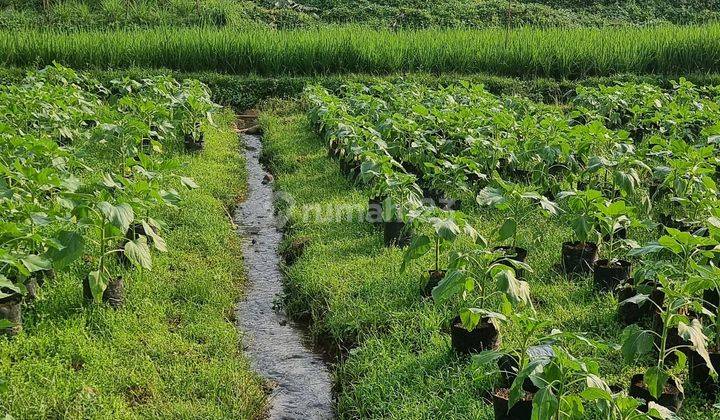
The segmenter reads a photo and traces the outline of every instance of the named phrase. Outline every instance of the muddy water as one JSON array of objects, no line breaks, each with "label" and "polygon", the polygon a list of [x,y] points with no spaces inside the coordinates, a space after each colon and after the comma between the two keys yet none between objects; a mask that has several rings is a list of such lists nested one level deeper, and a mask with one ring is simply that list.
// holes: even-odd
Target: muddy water
[{"label": "muddy water", "polygon": [[269,415],[270,419],[330,419],[334,417],[332,403],[330,373],[321,356],[314,352],[301,328],[290,320],[274,305],[282,291],[282,275],[279,269],[278,249],[282,236],[278,229],[273,209],[273,188],[271,183],[264,184],[265,172],[259,161],[261,144],[259,136],[243,135],[248,172],[249,194],[247,200],[239,206],[234,216],[241,233],[245,238],[244,249],[244,260],[248,276],[246,299],[240,302],[238,308],[239,327],[244,335],[243,342],[246,352],[252,360],[253,368],[268,380],[274,386],[270,399]]}]

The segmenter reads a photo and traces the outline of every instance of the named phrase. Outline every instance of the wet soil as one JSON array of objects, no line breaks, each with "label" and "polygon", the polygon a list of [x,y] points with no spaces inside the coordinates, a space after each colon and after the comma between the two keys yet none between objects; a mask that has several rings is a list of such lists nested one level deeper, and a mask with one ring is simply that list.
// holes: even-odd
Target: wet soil
[{"label": "wet soil", "polygon": [[269,381],[272,387],[269,403],[269,419],[329,419],[334,418],[331,376],[323,356],[314,350],[306,333],[275,304],[279,300],[283,290],[279,248],[282,238],[274,213],[273,202],[274,193],[272,183],[263,182],[267,175],[259,160],[262,145],[259,136],[243,134],[248,173],[249,194],[246,200],[236,209],[234,218],[245,241],[243,249],[248,281],[245,299],[238,304],[238,323],[243,335],[243,344],[255,370]]}]

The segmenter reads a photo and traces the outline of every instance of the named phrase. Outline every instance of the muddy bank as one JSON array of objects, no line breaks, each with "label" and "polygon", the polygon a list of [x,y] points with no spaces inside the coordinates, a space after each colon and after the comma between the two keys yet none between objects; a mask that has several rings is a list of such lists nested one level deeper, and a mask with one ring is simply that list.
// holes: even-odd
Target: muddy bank
[{"label": "muddy bank", "polygon": [[237,208],[234,217],[241,233],[246,239],[244,245],[244,260],[248,276],[246,299],[238,304],[238,319],[239,327],[244,335],[243,343],[256,371],[269,380],[274,387],[270,399],[269,418],[274,419],[329,419],[334,417],[331,392],[331,377],[323,358],[312,350],[303,331],[280,310],[275,309],[275,303],[282,291],[282,275],[279,268],[280,259],[278,249],[282,236],[277,227],[273,209],[273,187],[265,177],[266,173],[259,162],[261,147],[260,137],[253,135],[243,135],[248,172],[249,194],[247,200]]}]

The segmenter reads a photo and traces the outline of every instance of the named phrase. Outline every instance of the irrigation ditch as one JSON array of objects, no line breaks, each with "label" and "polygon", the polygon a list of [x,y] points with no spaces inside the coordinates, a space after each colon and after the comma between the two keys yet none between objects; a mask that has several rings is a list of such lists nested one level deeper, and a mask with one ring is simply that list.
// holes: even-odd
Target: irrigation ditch
[{"label": "irrigation ditch", "polygon": [[283,275],[280,268],[279,247],[283,236],[274,212],[274,192],[271,177],[265,170],[259,160],[262,148],[260,135],[241,134],[243,142],[248,174],[248,195],[246,200],[237,207],[234,216],[240,234],[245,238],[243,252],[248,281],[245,298],[237,304],[238,325],[243,335],[243,345],[251,360],[252,367],[270,383],[269,406],[269,419],[329,419],[334,417],[332,393],[332,380],[325,356],[313,346],[312,341],[303,326],[288,317],[277,303],[283,291]]}]

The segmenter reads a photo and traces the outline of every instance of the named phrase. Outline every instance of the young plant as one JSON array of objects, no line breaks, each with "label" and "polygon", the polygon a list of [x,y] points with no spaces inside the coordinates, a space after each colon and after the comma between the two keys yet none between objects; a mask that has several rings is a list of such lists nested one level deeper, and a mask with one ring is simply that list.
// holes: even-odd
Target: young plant
[{"label": "young plant", "polygon": [[[707,338],[704,334],[700,322],[696,319],[691,319],[688,315],[690,309],[702,311],[702,307],[695,295],[696,290],[691,283],[684,282],[660,273],[658,279],[661,289],[665,295],[665,305],[659,305],[644,294],[639,294],[621,303],[650,304],[655,307],[661,323],[659,331],[643,329],[634,324],[627,327],[623,332],[621,352],[626,361],[631,362],[654,351],[658,354],[655,363],[643,373],[643,383],[652,398],[659,399],[664,392],[670,379],[681,397],[684,392],[679,374],[686,368],[686,356],[682,349],[690,349],[698,353],[710,364],[707,348]],[[670,337],[675,328],[683,343],[677,343]]]},{"label": "young plant", "polygon": [[596,190],[589,189],[582,191],[564,191],[559,194],[559,199],[564,199],[567,203],[566,214],[568,223],[572,229],[575,235],[575,239],[581,243],[594,242],[598,240],[599,234],[597,228],[600,224],[599,220],[602,215],[599,210],[605,203],[605,198],[601,192]]},{"label": "young plant", "polygon": [[468,221],[465,215],[456,211],[445,211],[432,207],[427,209],[412,221],[417,229],[427,225],[431,230],[431,235],[423,234],[415,237],[405,253],[400,272],[404,272],[409,262],[422,257],[432,251],[434,257],[433,272],[437,273],[442,271],[440,259],[442,250],[453,243],[459,236],[466,235],[475,243],[485,244],[485,240]]},{"label": "young plant", "polygon": [[[87,282],[93,298],[96,302],[102,300],[103,294],[111,280],[111,272],[108,258],[112,255],[122,252],[133,265],[147,269],[152,269],[152,261],[147,236],[139,236],[133,240],[127,240],[126,234],[130,226],[135,220],[135,214],[131,205],[124,202],[111,203],[113,199],[107,192],[100,192],[93,195],[78,196],[84,200],[73,208],[73,214],[77,217],[78,223],[87,229],[91,234],[87,238],[96,256],[95,269],[88,274]],[[153,231],[148,224],[146,233]],[[122,246],[117,246],[118,242]]]},{"label": "young plant", "polygon": [[459,314],[464,328],[470,331],[476,327],[483,317],[502,320],[507,318],[497,311],[499,304],[498,300],[502,301],[509,300],[518,304],[532,305],[528,283],[517,278],[515,274],[515,268],[531,271],[529,265],[515,261],[511,262],[513,266],[499,261],[501,254],[485,249],[482,245],[478,245],[465,252],[456,252],[451,255],[448,271],[443,280],[432,291],[433,299],[439,303],[445,302],[455,296],[460,296],[463,303]]},{"label": "young plant", "polygon": [[510,215],[498,229],[498,234],[500,242],[511,238],[512,247],[517,247],[517,241],[518,225],[522,224],[528,217],[537,205],[543,210],[543,214],[547,216],[554,215],[558,215],[560,211],[559,207],[553,202],[536,192],[533,188],[511,183],[505,181],[496,173],[493,178],[498,187],[487,187],[480,191],[476,199],[481,206],[492,206],[499,210],[508,211]]}]

